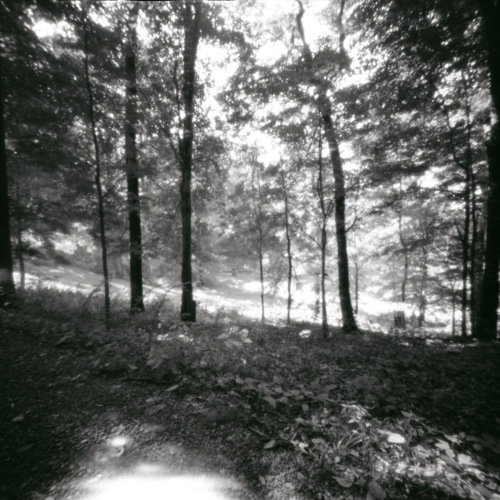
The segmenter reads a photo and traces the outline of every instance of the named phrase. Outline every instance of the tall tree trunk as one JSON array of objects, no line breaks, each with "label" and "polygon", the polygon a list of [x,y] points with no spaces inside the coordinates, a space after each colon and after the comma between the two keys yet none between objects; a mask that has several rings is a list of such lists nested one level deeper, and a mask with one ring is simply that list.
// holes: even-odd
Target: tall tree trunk
[{"label": "tall tree trunk", "polygon": [[359,265],[357,257],[354,259],[355,275],[355,304],[354,311],[356,315],[358,314],[359,310]]},{"label": "tall tree trunk", "polygon": [[107,244],[105,226],[105,219],[104,198],[102,189],[100,151],[95,117],[94,112],[94,98],[90,79],[89,62],[89,34],[86,13],[84,13],[83,25],[84,33],[84,58],[85,80],[88,97],[88,110],[94,148],[95,154],[95,175],[94,179],[96,188],[98,207],[99,230],[100,234],[102,261],[104,288],[104,298],[105,318],[106,328],[109,328],[110,313],[111,309],[110,302],[109,278],[107,252]]},{"label": "tall tree trunk", "polygon": [[23,232],[21,210],[21,199],[19,187],[17,184],[16,189],[16,205],[17,205],[15,213],[16,229],[16,235],[17,239],[16,246],[16,256],[18,261],[20,277],[19,288],[24,291],[25,287],[25,281],[26,273],[25,268],[24,255]]},{"label": "tall tree trunk", "polygon": [[[403,233],[403,225],[402,221],[403,217],[403,199],[402,180],[400,176],[399,183],[399,194],[398,217],[398,226],[399,238],[403,253],[404,262],[403,275],[401,283],[401,294],[400,299],[404,307],[406,303],[406,287],[408,282],[410,259],[410,252],[407,241],[405,239]],[[395,317],[397,317],[398,327],[401,328],[406,329],[406,310],[403,308]]]},{"label": "tall tree trunk", "polygon": [[467,285],[469,273],[469,262],[470,228],[470,213],[471,209],[470,190],[470,169],[467,167],[466,174],[466,184],[464,196],[465,208],[464,230],[461,238],[462,244],[462,280],[461,303],[461,311],[462,315],[461,324],[461,337],[467,337],[467,306],[468,300]]},{"label": "tall tree trunk", "polygon": [[479,239],[478,226],[478,216],[477,203],[475,191],[476,186],[474,173],[472,171],[471,188],[471,220],[472,224],[470,250],[470,300],[470,309],[471,331],[473,336],[476,337],[477,311],[477,282],[478,278],[477,269],[478,237]]},{"label": "tall tree trunk", "polygon": [[281,174],[282,180],[284,196],[285,208],[285,233],[287,244],[287,260],[288,264],[287,283],[287,324],[290,325],[291,307],[292,301],[291,286],[292,282],[293,262],[291,247],[290,225],[289,220],[289,213],[288,192],[285,177],[283,173]]},{"label": "tall tree trunk", "polygon": [[[305,61],[310,73],[311,81],[315,86],[318,93],[318,106],[322,118],[325,134],[329,148],[335,182],[335,213],[339,291],[339,295],[342,318],[342,327],[345,332],[357,331],[357,327],[353,311],[350,293],[349,272],[345,218],[345,188],[343,168],[338,146],[338,142],[332,119],[332,112],[326,89],[322,82],[318,81],[314,73],[312,53],[305,39],[302,21],[304,10],[301,0],[297,0],[301,9],[296,18],[298,30],[302,41]],[[343,40],[343,33],[341,33],[341,47]],[[342,3],[341,13],[344,8]]]},{"label": "tall tree trunk", "polygon": [[193,298],[192,267],[192,215],[191,192],[192,166],[193,133],[194,97],[195,65],[200,34],[200,27],[201,5],[197,3],[186,2],[184,6],[184,43],[183,66],[184,70],[183,99],[184,110],[183,127],[183,133],[180,146],[181,172],[181,185],[180,189],[182,222],[182,271],[181,275],[182,285],[181,312],[181,320],[187,322],[196,322],[196,304]]},{"label": "tall tree trunk", "polygon": [[261,226],[259,226],[259,245],[258,249],[259,263],[260,281],[261,287],[261,296],[260,294],[261,302],[261,321],[263,325],[265,322],[265,286],[264,277],[263,254],[263,238],[264,240],[263,230]]},{"label": "tall tree trunk", "polygon": [[454,338],[456,335],[456,292],[455,287],[454,285],[452,292],[452,326],[451,334]]},{"label": "tall tree trunk", "polygon": [[142,263],[142,246],[140,200],[139,185],[139,173],[137,160],[136,139],[137,115],[137,90],[136,67],[137,36],[136,27],[140,2],[132,2],[129,12],[127,40],[125,48],[126,92],[125,131],[125,147],[127,182],[127,193],[130,251],[130,288],[131,312],[144,311]]},{"label": "tall tree trunk", "polygon": [[326,302],[326,291],[325,287],[326,271],[326,264],[327,242],[326,220],[324,220],[321,229],[321,274],[320,279],[321,291],[321,295],[322,327],[322,335],[324,339],[328,338],[328,322]]},{"label": "tall tree trunk", "polygon": [[477,320],[477,338],[484,340],[491,340],[496,338],[497,333],[499,289],[500,249],[500,124],[499,120],[500,116],[500,29],[500,4],[494,0],[479,0],[483,22],[484,35],[488,54],[488,64],[490,72],[490,85],[493,104],[496,114],[497,120],[492,129],[488,147],[488,158],[489,188],[486,221],[485,267],[483,277],[479,312]]},{"label": "tall tree trunk", "polygon": [[322,218],[320,230],[320,239],[319,244],[321,255],[320,281],[321,301],[322,335],[325,340],[328,336],[328,323],[326,303],[325,276],[326,278],[326,259],[328,238],[327,237],[327,222],[331,215],[333,208],[332,202],[325,204],[325,198],[323,178],[323,167],[322,150],[323,144],[321,131],[319,132],[318,153],[318,176],[316,188]]},{"label": "tall tree trunk", "polygon": [[419,299],[419,309],[418,324],[419,328],[423,327],[425,323],[425,318],[427,302],[426,291],[427,293],[428,269],[428,249],[424,247],[422,250],[422,272],[420,288]]},{"label": "tall tree trunk", "polygon": [[10,236],[10,228],[9,205],[7,163],[5,137],[4,112],[4,103],[3,84],[2,80],[3,74],[3,68],[1,60],[0,63],[0,307],[9,301],[9,297],[15,293],[15,289],[13,275],[13,269],[12,250]]}]

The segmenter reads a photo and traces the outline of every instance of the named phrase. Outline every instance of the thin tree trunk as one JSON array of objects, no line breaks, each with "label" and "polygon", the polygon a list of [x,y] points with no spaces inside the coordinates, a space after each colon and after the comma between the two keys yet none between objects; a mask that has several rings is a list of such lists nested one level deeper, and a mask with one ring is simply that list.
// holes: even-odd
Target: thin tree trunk
[{"label": "thin tree trunk", "polygon": [[292,282],[293,262],[291,247],[290,225],[289,222],[289,214],[288,193],[284,174],[282,172],[282,180],[284,196],[285,206],[285,233],[287,244],[287,258],[288,264],[287,287],[287,324],[290,325],[291,307],[292,301],[291,286]]},{"label": "thin tree trunk", "polygon": [[129,11],[128,28],[128,38],[125,51],[126,87],[125,136],[126,171],[127,175],[127,193],[130,251],[130,288],[131,312],[144,311],[143,290],[141,220],[140,209],[139,174],[137,161],[136,138],[137,116],[137,95],[136,60],[137,39],[136,26],[140,3],[133,2]]},{"label": "thin tree trunk", "polygon": [[24,248],[22,234],[22,218],[20,212],[21,202],[21,198],[19,190],[19,186],[16,186],[16,202],[17,206],[15,214],[16,224],[16,234],[17,238],[16,247],[16,255],[18,260],[20,276],[20,281],[19,286],[21,290],[25,290],[25,277],[26,275],[24,257]]},{"label": "thin tree trunk", "polygon": [[[259,267],[261,290],[261,321],[264,325],[265,319],[265,292],[264,269],[263,261],[264,257],[264,230],[263,221],[262,200],[262,196],[259,169],[258,164],[254,164],[252,172],[252,196],[254,207],[254,215],[258,233],[258,249]],[[257,187],[255,189],[255,181]]]},{"label": "thin tree trunk", "polygon": [[9,208],[8,181],[4,117],[4,101],[2,77],[3,77],[3,67],[0,60],[0,307],[7,303],[10,297],[15,293],[15,289],[13,275],[13,265],[11,241]]},{"label": "thin tree trunk", "polygon": [[181,185],[180,189],[182,221],[182,272],[181,276],[182,284],[181,313],[181,320],[187,322],[196,322],[196,304],[193,298],[192,267],[192,213],[191,190],[192,168],[194,98],[195,67],[200,31],[201,6],[197,3],[186,2],[184,6],[184,45],[183,64],[184,70],[183,99],[184,108],[183,133],[180,146],[181,170]]},{"label": "thin tree trunk", "polygon": [[467,286],[469,271],[469,250],[470,228],[470,213],[471,209],[470,196],[470,170],[467,166],[466,175],[466,184],[464,196],[465,208],[464,231],[461,239],[462,241],[462,280],[461,303],[461,312],[462,316],[461,323],[461,337],[467,337],[467,305],[468,299]]},{"label": "thin tree trunk", "polygon": [[[500,256],[500,123],[498,119],[492,128],[488,146],[489,191],[487,206],[485,258],[485,266],[482,283],[479,314],[477,320],[477,337],[482,340],[493,340],[497,337]],[[488,56],[488,64],[490,72],[490,85],[493,104],[497,117],[500,117],[500,31],[498,27],[500,23],[500,5],[495,0],[479,0],[484,27],[484,33]]]},{"label": "thin tree trunk", "polygon": [[328,338],[328,323],[326,301],[326,291],[325,287],[326,269],[326,260],[327,240],[326,221],[324,221],[321,230],[321,282],[320,280],[321,288],[322,312],[322,335],[324,339]]},{"label": "thin tree trunk", "polygon": [[455,287],[453,287],[452,294],[452,329],[451,333],[454,338],[456,335],[456,292]]},{"label": "thin tree trunk", "polygon": [[322,335],[325,340],[328,336],[328,322],[326,304],[325,278],[326,276],[326,261],[327,245],[328,241],[327,236],[327,223],[333,209],[333,206],[331,202],[327,206],[325,203],[325,198],[323,178],[323,169],[322,148],[323,144],[321,131],[319,132],[318,155],[318,176],[316,189],[319,201],[322,218],[321,227],[320,243],[321,261],[320,284],[321,297]]},{"label": "thin tree trunk", "polygon": [[356,255],[353,260],[354,262],[354,270],[355,274],[354,278],[355,284],[355,302],[354,311],[355,315],[357,315],[359,310],[359,267],[358,256]]},{"label": "thin tree trunk", "polygon": [[[398,223],[399,239],[402,247],[404,260],[403,277],[401,283],[401,301],[405,306],[406,302],[406,288],[408,280],[410,259],[410,254],[407,241],[404,238],[402,226],[403,203],[402,181],[400,177],[399,182],[399,195],[398,218]],[[406,329],[406,311],[404,308],[397,317],[399,322],[398,327]]]},{"label": "thin tree trunk", "polygon": [[423,327],[425,323],[425,318],[427,302],[426,293],[427,289],[428,271],[428,251],[426,247],[422,249],[423,254],[422,267],[422,273],[420,290],[419,299],[419,312],[418,323],[419,329]]},{"label": "thin tree trunk", "polygon": [[106,328],[109,328],[110,312],[111,308],[110,303],[109,278],[107,255],[107,244],[105,226],[105,218],[104,199],[102,189],[101,172],[100,153],[95,116],[94,115],[94,99],[91,85],[89,67],[89,37],[87,19],[83,19],[84,37],[84,48],[85,79],[88,96],[88,110],[95,153],[95,177],[94,179],[97,193],[99,225],[101,248],[104,286],[104,296],[105,318]]},{"label": "thin tree trunk", "polygon": [[[322,82],[318,81],[314,73],[312,53],[305,39],[302,21],[304,10],[301,0],[297,0],[301,9],[296,18],[298,30],[303,44],[305,62],[310,72],[311,80],[318,93],[318,106],[322,118],[325,134],[329,147],[335,183],[335,213],[339,291],[339,295],[342,318],[342,327],[345,332],[357,331],[357,327],[351,302],[349,278],[349,272],[345,218],[345,192],[343,168],[332,118],[332,111],[326,90]],[[343,40],[343,32],[341,36],[341,44]]]},{"label": "thin tree trunk", "polygon": [[260,282],[261,286],[261,321],[263,325],[265,322],[265,285],[264,278],[263,255],[263,231],[261,226],[259,226],[259,248],[258,250],[259,260]]},{"label": "thin tree trunk", "polygon": [[471,217],[472,225],[470,251],[470,288],[471,286],[470,295],[470,308],[471,330],[473,336],[475,337],[476,333],[477,299],[477,261],[478,237],[478,217],[477,204],[475,190],[475,177],[472,172],[471,187]]}]

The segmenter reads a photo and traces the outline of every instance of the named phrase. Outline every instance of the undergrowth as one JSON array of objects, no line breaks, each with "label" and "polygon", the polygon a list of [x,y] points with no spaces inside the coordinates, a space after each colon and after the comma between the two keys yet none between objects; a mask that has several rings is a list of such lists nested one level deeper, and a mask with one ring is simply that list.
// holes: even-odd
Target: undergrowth
[{"label": "undergrowth", "polygon": [[214,393],[225,410],[212,418],[220,425],[234,424],[253,433],[253,445],[261,451],[259,481],[270,497],[278,490],[284,499],[286,488],[292,483],[305,498],[429,498],[466,498],[498,500],[500,493],[500,377],[498,369],[499,345],[458,346],[400,336],[396,338],[379,333],[366,332],[347,336],[333,329],[328,340],[321,339],[316,325],[269,326],[249,321],[236,313],[222,309],[213,315],[201,311],[199,324],[187,325],[179,322],[175,305],[165,298],[149,304],[146,313],[129,315],[126,303],[115,307],[109,327],[105,327],[98,293],[88,295],[39,289],[24,292],[18,310],[0,311],[4,329],[21,330],[62,348],[85,350],[91,358],[90,369],[99,375],[164,385],[166,390],[201,398]]}]

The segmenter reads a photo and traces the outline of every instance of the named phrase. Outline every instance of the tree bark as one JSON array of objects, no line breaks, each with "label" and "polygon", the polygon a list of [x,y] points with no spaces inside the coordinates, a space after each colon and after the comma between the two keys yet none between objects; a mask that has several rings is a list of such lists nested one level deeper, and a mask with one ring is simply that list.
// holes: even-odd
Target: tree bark
[{"label": "tree bark", "polygon": [[191,192],[192,166],[193,133],[195,65],[200,32],[201,4],[186,2],[184,6],[184,43],[183,66],[184,70],[183,99],[184,110],[183,127],[183,133],[180,145],[181,173],[181,184],[180,188],[182,221],[182,270],[181,274],[182,286],[181,311],[181,320],[187,322],[196,322],[196,304],[193,298],[192,267],[192,215]]},{"label": "tree bark", "polygon": [[[398,226],[399,238],[403,252],[404,262],[403,277],[401,283],[401,296],[400,300],[404,305],[406,302],[406,288],[408,280],[410,259],[410,253],[407,242],[404,237],[402,228],[403,208],[403,199],[402,180],[400,177],[399,182],[399,194],[398,217]],[[400,327],[404,329],[406,328],[406,310],[403,309],[399,320],[401,325]]]},{"label": "tree bark", "polygon": [[260,225],[258,229],[259,231],[259,245],[258,249],[259,263],[260,281],[261,287],[261,321],[263,325],[265,322],[265,285],[264,278],[263,255],[263,239],[264,239],[262,227]]},{"label": "tree bark", "polygon": [[136,66],[137,36],[136,27],[140,3],[133,2],[129,11],[127,41],[125,48],[126,92],[125,131],[125,147],[127,182],[127,195],[130,249],[130,287],[131,313],[144,311],[143,290],[142,255],[142,242],[139,182],[139,176],[136,143],[137,111],[137,89]]},{"label": "tree bark", "polygon": [[493,125],[488,145],[488,157],[489,189],[487,206],[485,258],[485,267],[483,277],[476,335],[480,340],[494,340],[497,335],[500,256],[500,124],[498,120],[500,116],[500,29],[500,5],[494,0],[479,0],[483,22],[483,30],[488,56],[488,64],[490,72],[490,86],[493,104],[497,118],[497,122]]},{"label": "tree bark", "polygon": [[18,261],[20,277],[19,284],[19,288],[24,291],[25,287],[25,281],[26,273],[25,268],[24,253],[23,232],[21,210],[21,199],[19,187],[17,184],[16,189],[16,204],[17,206],[15,212],[16,232],[16,236],[17,240],[15,249],[16,256]]},{"label": "tree bark", "polygon": [[4,117],[4,98],[2,76],[3,78],[3,67],[0,60],[0,307],[9,301],[9,297],[15,293],[15,289],[13,275],[13,265],[11,241],[9,208],[8,181]]},{"label": "tree bark", "polygon": [[95,175],[94,180],[96,188],[98,207],[98,214],[101,249],[103,274],[104,288],[104,297],[105,319],[106,328],[109,329],[110,312],[111,308],[110,304],[109,277],[107,255],[107,244],[105,226],[105,219],[104,198],[102,190],[100,152],[94,108],[94,98],[90,79],[89,62],[89,34],[86,13],[84,13],[83,25],[84,33],[84,59],[85,81],[88,97],[88,110],[94,148],[95,154]]},{"label": "tree bark", "polygon": [[[304,10],[301,0],[297,0],[301,9],[296,18],[298,30],[302,40],[305,62],[310,72],[311,80],[318,93],[318,98],[317,102],[323,123],[325,134],[329,148],[335,182],[335,213],[339,291],[339,295],[342,318],[342,327],[345,332],[352,332],[357,330],[350,294],[349,272],[346,231],[345,222],[345,186],[343,168],[338,146],[338,142],[332,119],[332,111],[325,87],[322,82],[317,79],[314,73],[312,53],[305,39],[302,21]],[[341,38],[341,45],[343,40],[343,32]]]},{"label": "tree bark", "polygon": [[291,287],[292,283],[293,263],[293,258],[291,248],[290,223],[289,218],[289,212],[288,191],[284,174],[282,174],[283,189],[284,193],[285,209],[285,233],[287,244],[287,261],[288,265],[287,282],[287,324],[289,325],[291,321],[291,310],[292,300]]},{"label": "tree bark", "polygon": [[318,176],[316,190],[319,201],[322,218],[320,230],[320,239],[319,243],[321,255],[320,287],[321,293],[322,335],[325,340],[328,336],[328,321],[326,303],[326,292],[325,288],[326,268],[326,257],[328,240],[327,235],[327,222],[331,215],[333,208],[333,204],[330,202],[327,207],[325,203],[325,198],[323,176],[322,143],[323,144],[321,131],[319,132],[318,155]]}]

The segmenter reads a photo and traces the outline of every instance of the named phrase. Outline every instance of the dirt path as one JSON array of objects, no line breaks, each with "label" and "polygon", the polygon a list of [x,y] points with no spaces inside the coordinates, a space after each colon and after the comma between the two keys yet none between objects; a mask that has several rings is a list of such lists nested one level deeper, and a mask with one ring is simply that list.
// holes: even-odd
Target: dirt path
[{"label": "dirt path", "polygon": [[164,386],[106,378],[92,374],[88,352],[54,346],[37,334],[3,331],[0,326],[0,385],[2,393],[0,415],[0,500],[37,499],[150,499],[257,499],[260,494],[250,491],[259,476],[247,466],[252,462],[252,435],[240,426],[237,417],[229,422],[219,421],[216,395],[178,394]]}]

